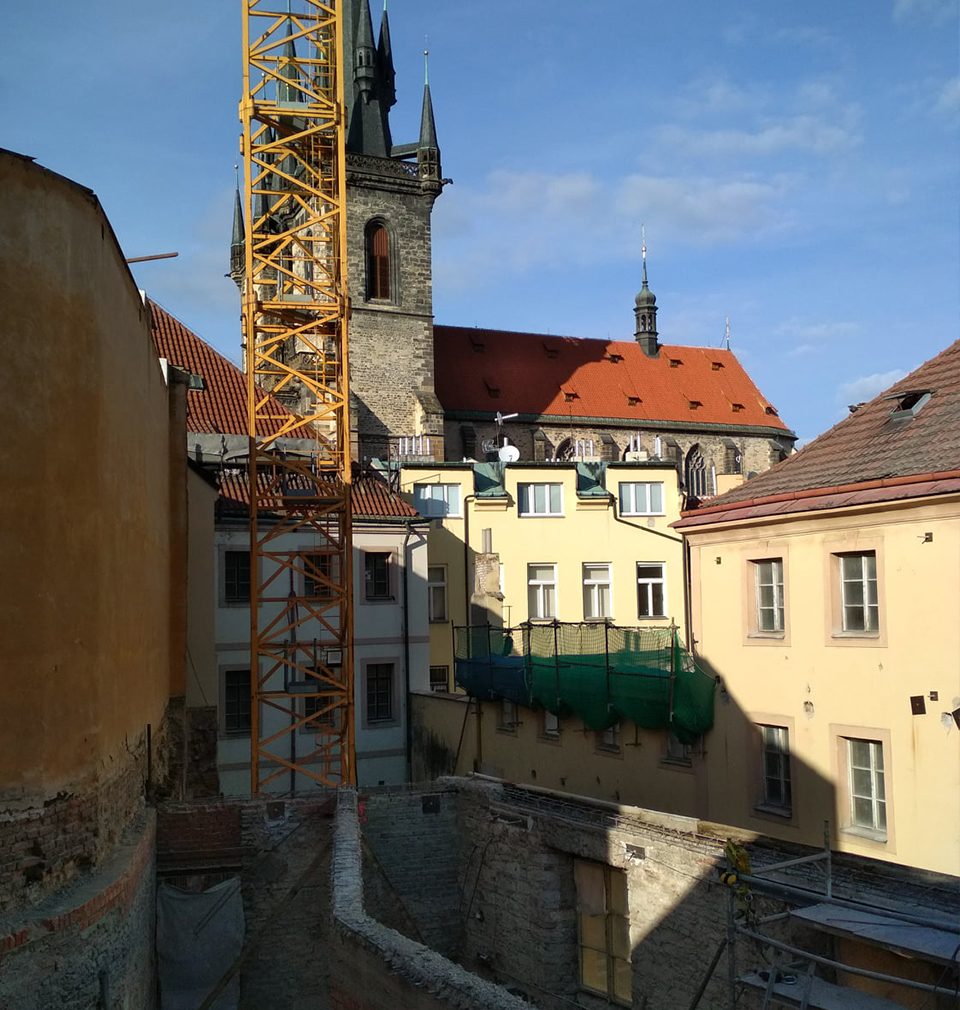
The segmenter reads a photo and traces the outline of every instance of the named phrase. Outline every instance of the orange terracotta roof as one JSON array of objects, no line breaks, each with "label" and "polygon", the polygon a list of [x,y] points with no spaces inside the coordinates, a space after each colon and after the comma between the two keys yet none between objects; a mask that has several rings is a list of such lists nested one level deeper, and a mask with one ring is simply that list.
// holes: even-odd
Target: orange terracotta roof
[{"label": "orange terracotta roof", "polygon": [[[247,399],[246,378],[240,369],[156,303],[147,299],[151,315],[151,327],[158,354],[172,365],[203,378],[205,389],[189,389],[187,393],[187,430],[195,433],[247,435]],[[281,420],[263,422],[262,436],[280,431]],[[275,399],[270,406],[280,415],[289,412]]]},{"label": "orange terracotta roof", "polygon": [[665,421],[677,423],[759,427],[790,432],[773,407],[763,396],[730,350],[670,345],[662,346],[658,358],[647,357],[635,341],[611,341],[443,326],[435,326],[436,392],[445,410],[452,412],[518,412],[522,414],[605,418],[643,422]]},{"label": "orange terracotta roof", "polygon": [[[702,525],[709,522],[724,522],[767,514],[792,512],[954,492],[960,471],[960,340],[873,399],[795,454],[737,488],[706,503],[703,508],[686,513],[679,526]],[[903,398],[929,392],[929,398],[914,410],[901,409]],[[820,502],[813,507],[808,503],[814,498]]]}]

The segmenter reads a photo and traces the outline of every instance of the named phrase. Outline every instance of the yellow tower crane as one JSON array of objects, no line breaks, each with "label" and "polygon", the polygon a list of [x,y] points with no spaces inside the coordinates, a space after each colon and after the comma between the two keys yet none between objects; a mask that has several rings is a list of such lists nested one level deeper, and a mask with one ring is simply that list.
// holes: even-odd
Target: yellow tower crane
[{"label": "yellow tower crane", "polygon": [[280,0],[243,0],[243,94],[240,105],[245,201],[245,263],[242,322],[248,405],[251,592],[251,792],[290,794],[312,785],[332,786],[355,782],[353,694],[351,531],[351,465],[349,432],[344,105],[341,65],[342,27],[340,3],[311,0],[287,0],[285,11]]}]

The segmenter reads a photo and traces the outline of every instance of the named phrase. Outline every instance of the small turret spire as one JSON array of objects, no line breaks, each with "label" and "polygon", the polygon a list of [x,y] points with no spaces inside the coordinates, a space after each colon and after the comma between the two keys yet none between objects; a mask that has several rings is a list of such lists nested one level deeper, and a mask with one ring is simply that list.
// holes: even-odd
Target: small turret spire
[{"label": "small turret spire", "polygon": [[636,323],[635,338],[645,353],[651,357],[656,357],[659,351],[656,298],[648,286],[645,232],[645,226],[641,225],[642,286],[635,299],[635,317]]},{"label": "small turret spire", "polygon": [[381,103],[387,111],[396,104],[396,77],[393,59],[389,20],[386,0],[384,0],[377,51],[378,86]]},{"label": "small turret spire", "polygon": [[441,174],[440,152],[437,135],[429,81],[429,49],[424,48],[424,68],[425,78],[420,133],[417,151],[417,157],[421,177],[439,182]]},{"label": "small turret spire", "polygon": [[238,166],[235,165],[236,186],[235,191],[235,200],[230,252],[230,269],[228,275],[242,291],[245,271],[245,240],[243,214],[241,198],[239,190],[239,179]]},{"label": "small turret spire", "polygon": [[278,68],[278,73],[284,80],[278,83],[277,92],[278,102],[285,103],[303,101],[303,95],[297,86],[299,79],[296,61],[296,51],[293,36],[293,21],[288,16],[287,23],[286,38]]}]

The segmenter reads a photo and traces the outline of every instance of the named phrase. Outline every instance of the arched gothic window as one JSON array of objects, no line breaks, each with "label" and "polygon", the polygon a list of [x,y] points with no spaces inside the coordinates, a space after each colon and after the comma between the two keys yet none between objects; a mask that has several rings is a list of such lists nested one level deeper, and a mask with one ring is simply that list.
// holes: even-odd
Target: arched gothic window
[{"label": "arched gothic window", "polygon": [[699,498],[706,497],[714,493],[712,475],[700,450],[699,445],[695,444],[688,452],[685,465],[685,483],[688,496]]},{"label": "arched gothic window", "polygon": [[390,300],[394,297],[392,278],[390,247],[390,236],[385,225],[380,221],[375,220],[368,223],[365,232],[366,268],[366,299]]}]

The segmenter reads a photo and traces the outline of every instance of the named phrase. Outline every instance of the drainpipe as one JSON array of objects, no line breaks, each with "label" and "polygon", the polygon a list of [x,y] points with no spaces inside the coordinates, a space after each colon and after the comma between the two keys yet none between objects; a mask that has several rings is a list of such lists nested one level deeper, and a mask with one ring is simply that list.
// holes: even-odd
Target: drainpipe
[{"label": "drainpipe", "polygon": [[405,689],[405,736],[406,758],[406,773],[407,783],[412,782],[412,736],[411,703],[410,653],[409,636],[409,566],[408,545],[413,533],[412,523],[409,519],[405,524],[406,532],[402,548],[403,568],[402,636],[403,640]]},{"label": "drainpipe", "polygon": [[[464,596],[464,624],[468,638],[468,646],[472,645],[470,633],[471,622],[470,603],[471,592],[470,585],[470,559],[469,554],[470,548],[469,503],[475,500],[475,495],[469,494],[464,496],[463,501],[464,534],[463,538],[464,582],[463,588]],[[482,765],[482,701],[477,697],[475,710],[476,718],[476,753],[474,763],[474,770],[478,771]],[[456,660],[454,649],[454,665]]]}]

